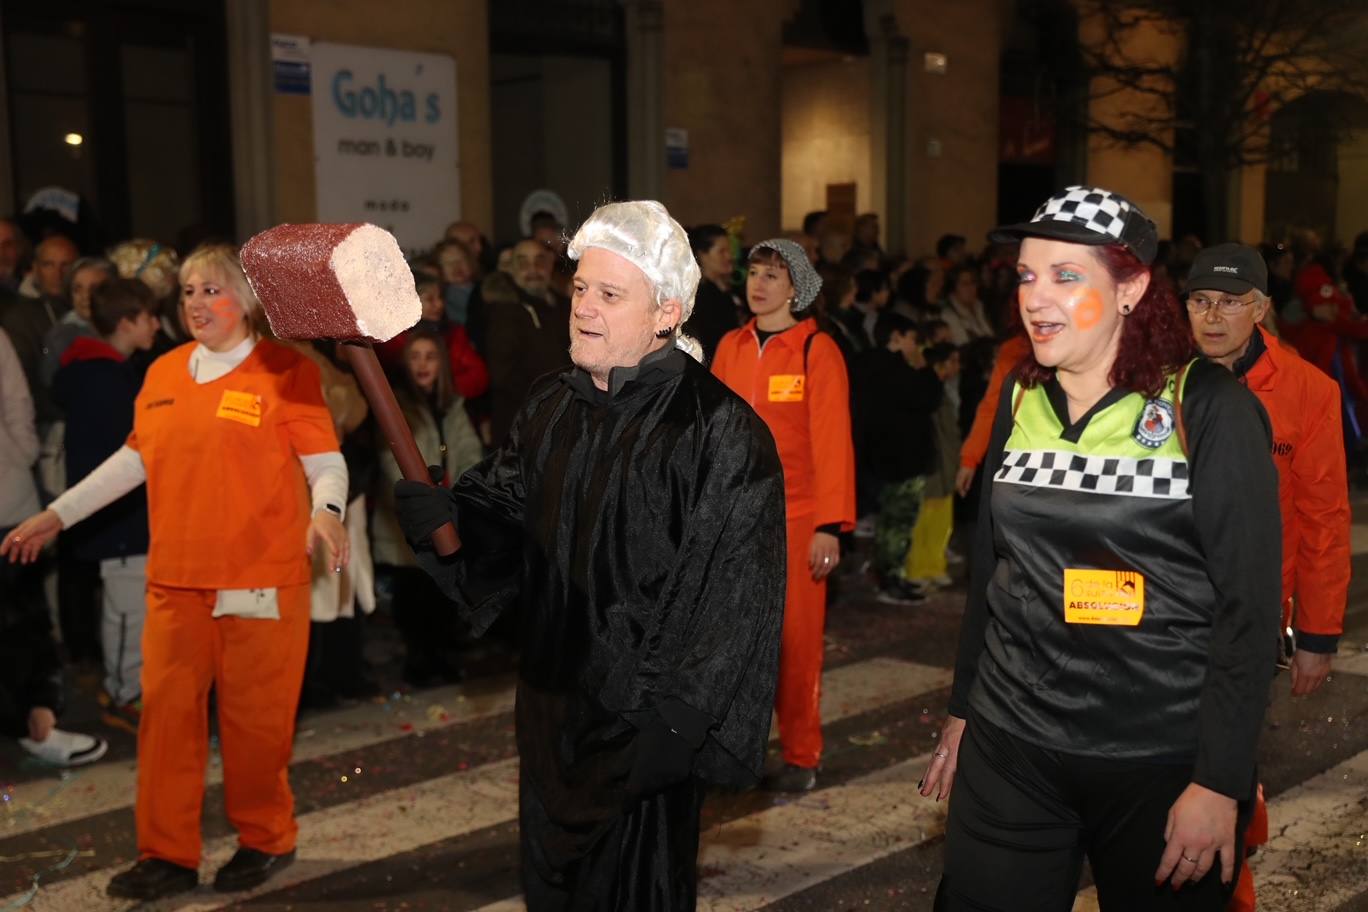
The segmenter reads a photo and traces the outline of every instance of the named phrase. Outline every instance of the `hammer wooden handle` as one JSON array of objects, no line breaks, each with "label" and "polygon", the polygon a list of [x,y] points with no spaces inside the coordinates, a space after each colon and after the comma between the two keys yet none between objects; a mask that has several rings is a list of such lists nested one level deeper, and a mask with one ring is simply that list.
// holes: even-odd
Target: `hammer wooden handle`
[{"label": "hammer wooden handle", "polygon": [[[432,481],[426,465],[370,343],[346,343],[341,344],[358,382],[405,478],[431,485]],[[448,522],[434,531],[432,538],[435,551],[442,556],[448,556],[460,549],[460,541],[452,523]]]}]

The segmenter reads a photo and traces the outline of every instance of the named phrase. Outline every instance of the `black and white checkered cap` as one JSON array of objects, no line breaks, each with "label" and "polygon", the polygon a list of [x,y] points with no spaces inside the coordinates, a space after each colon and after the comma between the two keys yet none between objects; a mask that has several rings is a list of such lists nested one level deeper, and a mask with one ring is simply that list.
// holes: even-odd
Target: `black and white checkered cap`
[{"label": "black and white checkered cap", "polygon": [[999,227],[989,234],[993,242],[1014,242],[1026,237],[1041,237],[1092,245],[1122,244],[1146,264],[1152,263],[1158,248],[1157,228],[1145,213],[1121,195],[1098,187],[1070,186],[1050,198],[1036,212],[1030,222]]}]

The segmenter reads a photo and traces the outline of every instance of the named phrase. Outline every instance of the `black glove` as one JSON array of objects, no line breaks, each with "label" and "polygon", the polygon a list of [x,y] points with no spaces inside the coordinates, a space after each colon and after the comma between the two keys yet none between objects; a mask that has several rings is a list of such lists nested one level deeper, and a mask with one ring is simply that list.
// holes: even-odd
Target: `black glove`
[{"label": "black glove", "polygon": [[436,529],[448,522],[454,522],[456,517],[456,505],[453,491],[442,484],[444,472],[440,466],[431,466],[429,472],[433,480],[433,485],[402,479],[395,483],[394,490],[396,515],[401,528],[408,541],[416,548],[418,544],[427,540]]},{"label": "black glove", "polygon": [[705,714],[672,697],[668,697],[641,719],[641,726],[636,737],[635,754],[627,785],[629,799],[639,800],[686,780],[692,774],[694,759],[701,748],[713,721]]},{"label": "black glove", "polygon": [[630,803],[635,803],[687,779],[691,773],[695,752],[682,736],[673,731],[658,714],[653,713],[646,717],[646,725],[636,734],[634,758],[627,782],[627,795]]}]

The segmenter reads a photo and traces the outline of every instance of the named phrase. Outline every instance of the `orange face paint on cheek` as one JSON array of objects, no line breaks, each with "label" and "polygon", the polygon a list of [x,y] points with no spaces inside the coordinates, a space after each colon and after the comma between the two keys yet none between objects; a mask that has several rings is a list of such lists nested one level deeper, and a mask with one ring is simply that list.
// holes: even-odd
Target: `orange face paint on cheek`
[{"label": "orange face paint on cheek", "polygon": [[1100,294],[1097,290],[1089,288],[1084,290],[1074,301],[1074,325],[1080,330],[1085,331],[1094,328],[1100,323],[1104,310],[1104,303]]}]

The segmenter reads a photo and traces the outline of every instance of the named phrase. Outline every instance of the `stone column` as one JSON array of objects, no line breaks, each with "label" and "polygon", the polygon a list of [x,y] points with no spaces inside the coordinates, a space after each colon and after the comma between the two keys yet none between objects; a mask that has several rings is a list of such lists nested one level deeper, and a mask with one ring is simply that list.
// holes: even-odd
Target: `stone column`
[{"label": "stone column", "polygon": [[665,162],[663,109],[664,29],[664,0],[625,0],[625,17],[627,53],[627,124],[629,197],[636,199],[660,199],[663,195],[663,178]]},{"label": "stone column", "polygon": [[739,215],[746,217],[746,237],[751,243],[780,233],[781,131],[782,26],[793,5],[791,0],[733,0],[729,3],[671,1],[664,3],[663,127],[688,130],[688,167],[666,169],[663,176],[663,200],[683,225],[717,222]]},{"label": "stone column", "polygon": [[915,253],[907,249],[908,234],[907,209],[902,203],[907,197],[908,180],[907,129],[907,98],[909,39],[898,32],[896,18],[890,15],[881,21],[882,39],[886,46],[887,66],[885,109],[887,113],[887,137],[885,169],[886,198],[895,205],[888,205],[884,225],[885,249],[892,252]]},{"label": "stone column", "polygon": [[[889,188],[890,203],[902,206],[904,249],[909,257],[933,254],[936,238],[947,232],[966,236],[972,249],[980,249],[996,220],[999,143],[999,69],[1005,8],[999,0],[961,0],[948,4],[934,0],[895,0],[896,24],[905,49],[904,78],[898,83],[906,94],[897,109],[906,122],[898,134],[906,144],[903,163],[896,171],[905,184],[900,189]],[[947,63],[943,73],[928,72],[924,63],[926,53],[944,54]]]},{"label": "stone column", "polygon": [[[888,59],[888,43],[884,22],[894,16],[892,0],[867,0],[863,5],[865,30],[869,45],[869,89],[868,102],[870,114],[870,163],[869,210],[879,214],[883,235],[882,241],[886,250],[895,250],[891,226],[892,214],[888,192],[888,166],[887,147],[889,132],[888,90],[889,86]],[[896,18],[892,23],[896,29]]]},{"label": "stone column", "polygon": [[239,240],[243,240],[275,223],[274,165],[272,160],[274,112],[269,22],[269,0],[227,0],[226,15],[229,71],[229,91],[236,229]]}]

